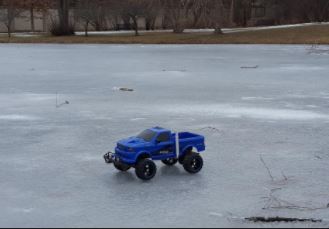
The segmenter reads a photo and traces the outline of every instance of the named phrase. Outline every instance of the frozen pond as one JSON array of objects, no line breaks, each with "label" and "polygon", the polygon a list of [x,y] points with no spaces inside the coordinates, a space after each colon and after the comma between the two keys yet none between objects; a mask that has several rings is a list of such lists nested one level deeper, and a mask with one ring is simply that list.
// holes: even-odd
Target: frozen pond
[{"label": "frozen pond", "polygon": [[[86,45],[0,45],[0,227],[118,227],[143,226],[164,227],[265,226],[244,221],[243,217],[264,216],[275,216],[323,219],[321,224],[288,224],[288,226],[328,226],[329,210],[326,206],[329,202],[329,57],[325,52],[310,53],[306,46],[250,46],[244,45],[196,46]],[[170,168],[158,163],[158,174],[152,182],[144,183],[136,178],[133,170],[127,173],[119,173],[111,166],[106,165],[102,158],[103,154],[114,147],[117,140],[137,133],[151,126],[161,126],[175,130],[196,132],[206,136],[207,150],[204,155],[205,169],[198,175],[187,175],[181,166]],[[134,92],[119,92],[118,87],[134,88]],[[270,224],[269,226],[287,226],[287,224]],[[69,102],[56,108],[56,95],[58,104]]]}]

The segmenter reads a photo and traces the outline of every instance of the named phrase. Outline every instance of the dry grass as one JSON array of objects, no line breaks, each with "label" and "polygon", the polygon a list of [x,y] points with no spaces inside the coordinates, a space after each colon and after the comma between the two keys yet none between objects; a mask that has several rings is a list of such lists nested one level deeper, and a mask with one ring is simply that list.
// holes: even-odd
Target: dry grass
[{"label": "dry grass", "polygon": [[329,25],[315,25],[313,26],[309,26],[293,28],[288,28],[264,30],[232,33],[223,35],[217,35],[210,33],[186,33],[182,34],[166,33],[146,33],[136,37],[130,34],[104,35],[93,35],[88,37],[80,36],[55,37],[43,35],[36,37],[14,37],[9,39],[4,35],[0,35],[0,43],[53,43],[70,44],[74,43],[103,44],[315,44],[329,44]]}]

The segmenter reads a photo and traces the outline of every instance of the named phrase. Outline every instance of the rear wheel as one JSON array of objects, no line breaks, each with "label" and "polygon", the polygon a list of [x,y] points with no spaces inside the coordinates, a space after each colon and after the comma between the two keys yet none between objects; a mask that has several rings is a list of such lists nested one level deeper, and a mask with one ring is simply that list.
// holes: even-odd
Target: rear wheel
[{"label": "rear wheel", "polygon": [[176,164],[178,161],[176,158],[169,158],[171,159],[162,160],[163,163],[168,166],[172,166]]},{"label": "rear wheel", "polygon": [[186,152],[182,157],[181,155],[179,158],[179,160],[178,160],[181,165],[184,165],[184,161],[187,156],[192,154],[195,152],[191,151]]},{"label": "rear wheel", "polygon": [[156,165],[152,160],[148,159],[141,159],[137,164],[135,170],[137,177],[141,179],[142,180],[147,181],[152,179],[156,175],[157,169]]},{"label": "rear wheel", "polygon": [[114,162],[114,167],[118,170],[124,172],[128,171],[128,170],[132,167],[128,165],[120,162]]},{"label": "rear wheel", "polygon": [[188,173],[195,174],[201,171],[203,167],[203,160],[201,156],[197,153],[193,153],[195,152],[192,153],[185,156],[183,164],[184,168]]}]

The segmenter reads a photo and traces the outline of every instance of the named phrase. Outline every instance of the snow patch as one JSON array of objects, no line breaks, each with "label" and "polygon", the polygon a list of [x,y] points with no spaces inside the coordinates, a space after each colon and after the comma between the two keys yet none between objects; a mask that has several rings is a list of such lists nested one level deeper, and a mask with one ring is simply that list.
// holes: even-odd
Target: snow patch
[{"label": "snow patch", "polygon": [[27,94],[22,94],[22,97],[26,98],[33,101],[41,101],[50,100],[54,100],[54,99],[56,95],[52,94],[39,94],[29,93],[25,93]]},{"label": "snow patch", "polygon": [[329,119],[329,115],[306,110],[279,109],[278,109],[251,107],[236,106],[225,104],[194,105],[183,105],[172,106],[170,105],[163,107],[156,108],[162,112],[166,112],[178,114],[183,115],[183,114],[188,115],[193,114],[205,116],[219,116],[229,118],[249,118],[258,119],[281,120],[292,120],[301,121],[306,120],[325,119]]},{"label": "snow patch", "polygon": [[146,119],[144,118],[133,118],[129,120],[133,122],[136,121],[141,121]]},{"label": "snow patch", "polygon": [[315,66],[299,65],[290,65],[288,66],[281,66],[280,69],[284,71],[314,71],[326,69],[323,67]]},{"label": "snow patch", "polygon": [[210,212],[209,215],[212,216],[220,217],[224,217],[224,215],[220,213],[212,212]]},{"label": "snow patch", "polygon": [[34,211],[34,208],[14,208],[13,211],[19,213],[30,213]]},{"label": "snow patch", "polygon": [[14,114],[10,115],[0,115],[0,120],[13,121],[33,121],[41,119],[39,118],[34,116],[24,115],[19,115]]},{"label": "snow patch", "polygon": [[318,106],[314,105],[306,105],[307,108],[318,108]]},{"label": "snow patch", "polygon": [[7,101],[14,102],[39,102],[43,101],[54,100],[56,99],[56,95],[54,94],[45,94],[27,93],[21,93],[17,94],[0,94],[0,101],[9,102]]},{"label": "snow patch", "polygon": [[265,100],[269,101],[273,100],[273,98],[259,97],[243,97],[240,99],[247,101],[261,100]]}]

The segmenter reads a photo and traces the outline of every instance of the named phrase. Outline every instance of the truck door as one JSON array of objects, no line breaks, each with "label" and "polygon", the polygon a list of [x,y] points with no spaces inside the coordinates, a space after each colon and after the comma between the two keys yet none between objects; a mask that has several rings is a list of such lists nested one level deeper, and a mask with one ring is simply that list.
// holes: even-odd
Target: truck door
[{"label": "truck door", "polygon": [[175,156],[174,150],[174,146],[170,138],[170,133],[160,133],[156,139],[156,151],[154,154],[154,159],[158,160],[167,159],[168,157]]}]

